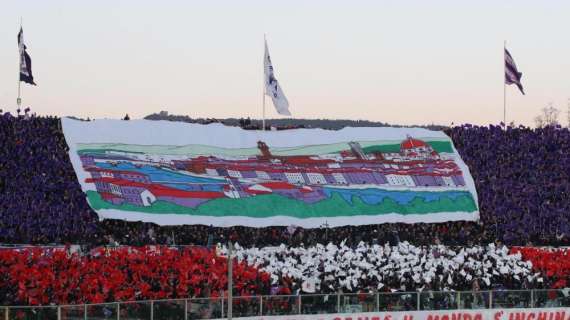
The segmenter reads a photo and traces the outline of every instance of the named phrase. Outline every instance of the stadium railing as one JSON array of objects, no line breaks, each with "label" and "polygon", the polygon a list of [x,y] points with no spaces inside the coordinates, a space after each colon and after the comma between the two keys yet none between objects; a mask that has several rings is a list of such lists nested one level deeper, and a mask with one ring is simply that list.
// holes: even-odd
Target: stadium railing
[{"label": "stadium railing", "polygon": [[[283,296],[278,295],[268,296],[242,296],[233,298],[232,317],[246,317],[284,315],[350,313],[397,311],[444,310],[467,309],[488,309],[570,307],[570,296],[568,290],[502,290],[498,291],[438,292],[413,292],[338,294],[310,294]],[[0,320],[17,319],[52,319],[56,320],[101,319],[148,319],[152,320],[169,319],[217,319],[227,317],[228,298],[202,298],[200,299],[174,299],[75,305],[43,306],[8,306],[0,307]]]}]

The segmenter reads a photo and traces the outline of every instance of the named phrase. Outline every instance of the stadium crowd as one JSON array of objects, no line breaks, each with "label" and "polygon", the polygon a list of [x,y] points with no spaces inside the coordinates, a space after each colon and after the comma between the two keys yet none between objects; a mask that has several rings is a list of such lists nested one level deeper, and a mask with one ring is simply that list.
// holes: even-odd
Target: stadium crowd
[{"label": "stadium crowd", "polygon": [[570,245],[569,203],[570,193],[570,132],[567,128],[551,127],[536,129],[520,127],[503,130],[500,126],[478,127],[466,125],[446,130],[464,160],[469,166],[478,191],[481,222],[452,222],[436,224],[392,224],[329,228],[326,224],[320,228],[307,230],[291,226],[255,229],[242,227],[222,228],[200,225],[169,227],[161,227],[152,224],[111,220],[99,221],[87,203],[69,160],[66,144],[58,118],[13,116],[5,114],[0,119],[0,243],[79,243],[91,245],[114,243],[136,245],[161,243],[206,245],[231,239],[245,246],[278,245],[282,243],[293,245],[348,241],[348,245],[355,245],[362,241],[373,243],[408,241],[418,244],[440,243],[450,245],[486,244],[497,239],[509,245]]},{"label": "stadium crowd", "polygon": [[511,253],[520,253],[523,259],[531,262],[534,270],[542,273],[549,280],[551,284],[549,287],[558,289],[567,288],[570,280],[570,250],[566,249],[544,249],[532,247],[522,247],[518,248],[513,248]]},{"label": "stadium crowd", "polygon": [[[510,251],[504,245],[532,246],[537,245],[561,246],[570,244],[570,182],[570,131],[566,128],[548,126],[544,128],[509,127],[506,131],[498,126],[481,127],[466,125],[449,128],[446,132],[469,167],[478,191],[481,222],[452,222],[433,224],[389,224],[330,228],[326,223],[317,229],[304,229],[296,226],[259,228],[234,227],[224,228],[203,225],[159,226],[149,223],[108,220],[101,221],[89,206],[77,180],[67,153],[67,147],[58,118],[0,114],[0,244],[81,244],[89,254],[71,254],[58,251],[0,250],[0,304],[33,304],[93,302],[149,298],[214,296],[223,291],[224,277],[221,272],[226,262],[211,251],[161,249],[158,254],[150,248],[92,249],[102,245],[127,245],[140,246],[157,244],[213,246],[230,241],[239,243],[238,260],[243,261],[237,275],[241,282],[237,295],[297,293],[303,291],[327,292],[370,290],[479,290],[495,288],[565,288],[569,279],[570,262],[568,250],[547,251],[533,248],[515,248]],[[189,282],[185,284],[176,279],[187,276],[187,281],[202,279],[210,273],[220,278],[208,290]],[[382,273],[382,279],[362,278],[363,270]],[[133,283],[126,287],[118,287],[112,281]],[[305,280],[310,273],[317,281],[309,283]],[[313,269],[303,269],[308,262],[313,263]],[[261,248],[276,245],[277,251]],[[188,267],[176,263],[184,260]],[[391,271],[379,270],[391,266]]]},{"label": "stadium crowd", "polygon": [[[352,248],[343,243],[294,248],[288,247],[243,248],[236,244],[233,268],[234,296],[248,297],[260,295],[353,294],[372,295],[376,293],[454,291],[483,293],[487,290],[548,289],[563,289],[570,278],[570,251],[566,249],[508,248],[502,244],[485,246],[451,247],[441,245],[417,246],[404,242],[395,245],[368,245],[363,242]],[[99,247],[86,252],[73,251],[68,248],[40,248],[0,249],[0,305],[38,305],[96,303],[135,300],[220,297],[227,297],[227,248],[149,246],[138,247]]]},{"label": "stadium crowd", "polygon": [[[112,249],[98,248],[86,253],[71,253],[64,249],[31,248],[18,250],[0,250],[0,305],[32,305],[97,303],[115,301],[147,300],[154,299],[220,297],[227,286],[227,259],[217,255],[215,251],[201,248],[170,248],[157,246],[155,247],[125,247]],[[269,276],[244,263],[235,263],[233,280],[236,295],[249,295],[266,291]]]},{"label": "stadium crowd", "polygon": [[469,167],[477,188],[482,222],[488,232],[492,232],[506,243],[523,245],[529,243],[537,245],[569,245],[570,231],[570,186],[570,129],[557,126],[547,126],[543,128],[532,129],[524,127],[510,127],[505,131],[500,126],[480,127],[466,125],[459,127],[453,127],[447,131],[463,159]]},{"label": "stadium crowd", "polygon": [[242,249],[238,248],[236,254],[239,261],[244,261],[270,274],[273,285],[278,283],[284,277],[290,278],[295,287],[307,292],[316,292],[333,293],[339,290],[346,292],[355,292],[359,290],[371,291],[380,290],[384,292],[441,291],[468,291],[474,288],[486,290],[495,289],[498,284],[514,289],[541,288],[544,284],[544,278],[532,272],[532,263],[523,260],[520,253],[511,254],[507,246],[491,244],[485,247],[478,246],[454,248],[441,245],[415,246],[403,241],[396,246],[369,245],[362,242],[354,248],[349,247],[342,243],[338,246],[331,243],[312,247],[273,247]]},{"label": "stadium crowd", "polygon": [[85,200],[66,152],[67,146],[60,127],[60,120],[54,117],[14,116],[5,113],[0,119],[0,243],[58,243],[84,241],[95,235],[100,228],[97,224],[97,218]]}]

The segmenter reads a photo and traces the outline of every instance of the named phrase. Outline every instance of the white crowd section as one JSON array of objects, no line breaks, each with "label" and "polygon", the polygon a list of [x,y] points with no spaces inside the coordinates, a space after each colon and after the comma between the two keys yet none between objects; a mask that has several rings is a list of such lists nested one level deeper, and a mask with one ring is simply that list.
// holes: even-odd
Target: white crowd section
[{"label": "white crowd section", "polygon": [[[470,290],[475,286],[482,289],[491,287],[491,283],[503,283],[509,281],[520,288],[533,284],[539,285],[544,281],[540,274],[532,272],[532,262],[522,260],[520,253],[510,255],[508,247],[494,245],[454,248],[441,245],[417,246],[404,242],[396,246],[382,245],[371,245],[361,242],[356,248],[350,248],[343,243],[338,246],[333,244],[294,248],[285,246],[262,248],[243,248],[236,244],[234,255],[239,261],[244,261],[270,274],[273,284],[279,284],[281,277],[292,278],[301,292],[311,293],[344,291],[355,292],[359,289],[370,291],[421,291],[440,290],[444,291],[463,290]],[[224,256],[227,252],[225,247],[220,247],[220,251]]]}]

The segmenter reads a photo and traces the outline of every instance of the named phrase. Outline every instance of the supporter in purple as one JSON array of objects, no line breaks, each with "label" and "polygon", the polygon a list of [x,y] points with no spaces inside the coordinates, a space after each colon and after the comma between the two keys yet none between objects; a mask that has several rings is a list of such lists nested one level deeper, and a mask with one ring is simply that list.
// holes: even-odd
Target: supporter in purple
[{"label": "supporter in purple", "polygon": [[200,225],[169,227],[160,227],[152,224],[111,220],[99,221],[87,203],[78,183],[68,157],[67,148],[58,118],[21,115],[14,117],[7,113],[0,117],[0,243],[80,243],[94,245],[113,243],[138,245],[156,243],[205,245],[232,239],[245,246],[278,245],[282,243],[294,245],[312,245],[331,241],[337,243],[347,239],[347,245],[354,246],[360,242],[377,243],[408,241],[417,244],[429,244],[440,243],[449,245],[486,244],[497,239],[503,240],[506,244],[569,245],[570,189],[570,132],[567,128],[551,127],[533,130],[524,127],[503,129],[499,126],[479,127],[468,125],[450,128],[447,132],[470,169],[477,186],[482,222],[452,222],[436,224],[392,224],[309,229],[280,227],[254,229],[241,227],[219,228]]},{"label": "supporter in purple", "polygon": [[508,244],[528,244],[542,245],[549,244],[560,245],[569,243],[569,215],[570,204],[568,200],[570,193],[570,131],[566,128],[550,126],[533,130],[523,127],[514,128],[510,127],[505,131],[500,126],[480,127],[467,125],[460,127],[454,127],[448,131],[462,157],[469,167],[474,178],[478,192],[482,221],[488,231],[492,232]]},{"label": "supporter in purple", "polygon": [[60,128],[60,122],[58,118],[21,115],[13,117],[6,114],[0,118],[0,160],[0,242],[17,243],[83,242],[96,240],[98,227],[96,216],[85,201],[66,153],[66,144]]}]

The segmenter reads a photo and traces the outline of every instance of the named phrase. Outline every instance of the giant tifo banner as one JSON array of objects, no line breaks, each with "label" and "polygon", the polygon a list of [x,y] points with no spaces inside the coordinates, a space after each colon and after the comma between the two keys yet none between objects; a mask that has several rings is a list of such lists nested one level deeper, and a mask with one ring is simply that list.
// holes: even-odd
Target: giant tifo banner
[{"label": "giant tifo banner", "polygon": [[62,122],[72,164],[90,205],[103,218],[147,221],[163,225],[184,224],[203,224],[219,226],[243,225],[248,226],[293,225],[308,227],[372,224],[388,222],[439,222],[457,220],[477,220],[479,216],[475,187],[468,169],[456,151],[451,140],[442,132],[413,128],[347,128],[337,131],[318,129],[300,129],[277,131],[254,131],[218,124],[202,125],[177,122],[140,120],[132,121],[111,120],[81,121],[64,118]]},{"label": "giant tifo banner", "polygon": [[570,308],[536,308],[534,309],[496,309],[474,310],[427,311],[391,312],[344,313],[338,314],[291,315],[283,316],[246,317],[238,318],[242,320],[347,320],[570,320]]}]

